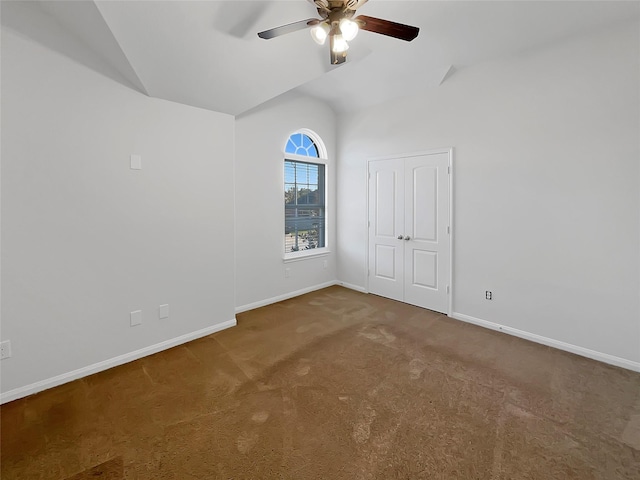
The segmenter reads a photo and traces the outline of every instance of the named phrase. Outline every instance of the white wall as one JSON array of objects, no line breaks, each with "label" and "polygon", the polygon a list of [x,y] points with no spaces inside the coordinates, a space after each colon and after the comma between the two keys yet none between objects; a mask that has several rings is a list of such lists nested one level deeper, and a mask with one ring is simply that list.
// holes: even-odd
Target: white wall
[{"label": "white wall", "polygon": [[[102,362],[184,336],[234,323],[233,117],[147,97],[2,28],[2,340],[12,340],[13,357],[1,361],[3,399],[22,388]],[[130,327],[129,312],[140,308],[143,313],[143,325]],[[129,154],[142,155],[143,170],[129,170]],[[158,320],[158,305],[170,304],[170,319]]]},{"label": "white wall", "polygon": [[[613,357],[608,360],[640,369],[640,204],[639,200],[640,128],[640,44],[638,23],[625,25],[495,63],[460,70],[437,89],[341,118],[338,157],[338,240],[339,280],[365,287],[366,161],[371,157],[453,146],[454,150],[454,311],[468,319],[492,322],[567,344]],[[494,301],[484,300],[484,290],[493,290]]]},{"label": "white wall", "polygon": [[[335,116],[332,110],[320,101],[288,93],[236,118],[236,306],[241,310],[289,296],[294,292],[312,289],[336,280],[335,243]],[[327,198],[328,212],[327,227],[329,255],[283,264],[284,246],[284,196],[283,173],[284,147],[290,134],[301,128],[310,129],[321,137],[328,151],[327,173],[328,193]],[[285,278],[284,271],[287,267],[290,271],[290,278]],[[323,265],[323,260],[327,260],[327,269]]]}]

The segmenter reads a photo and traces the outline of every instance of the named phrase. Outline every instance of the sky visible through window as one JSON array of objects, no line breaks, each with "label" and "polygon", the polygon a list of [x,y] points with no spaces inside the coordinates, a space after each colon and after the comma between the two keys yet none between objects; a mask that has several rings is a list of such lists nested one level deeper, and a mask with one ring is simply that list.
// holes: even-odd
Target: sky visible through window
[{"label": "sky visible through window", "polygon": [[302,133],[296,133],[291,135],[287,143],[286,148],[286,153],[292,153],[298,155],[313,157],[318,158],[318,153],[317,148],[313,141],[312,141],[310,137]]},{"label": "sky visible through window", "polygon": [[[289,165],[285,165],[285,190],[292,188],[296,183],[299,187],[304,185],[308,187],[312,185],[318,186],[318,168],[292,168],[294,164],[290,163]],[[286,153],[292,153],[298,155],[318,158],[317,148],[312,140],[306,135],[302,133],[294,133],[289,139],[286,146]]]}]

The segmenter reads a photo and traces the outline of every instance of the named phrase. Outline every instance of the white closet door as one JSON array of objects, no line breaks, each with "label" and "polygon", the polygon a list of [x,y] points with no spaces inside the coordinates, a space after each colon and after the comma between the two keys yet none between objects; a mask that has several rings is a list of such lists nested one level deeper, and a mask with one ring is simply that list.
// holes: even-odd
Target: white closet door
[{"label": "white closet door", "polygon": [[373,161],[369,163],[369,292],[443,313],[448,313],[449,298],[450,268],[449,211],[450,206],[449,153],[444,152],[408,157]]},{"label": "white closet door", "polygon": [[404,261],[404,302],[446,313],[448,310],[448,293],[450,257],[448,225],[449,219],[449,157],[448,152],[407,158],[405,162],[405,238]]},{"label": "white closet door", "polygon": [[404,237],[404,163],[403,159],[372,161],[369,165],[369,292],[403,302],[404,296],[404,259],[403,254],[404,246],[402,238]]}]

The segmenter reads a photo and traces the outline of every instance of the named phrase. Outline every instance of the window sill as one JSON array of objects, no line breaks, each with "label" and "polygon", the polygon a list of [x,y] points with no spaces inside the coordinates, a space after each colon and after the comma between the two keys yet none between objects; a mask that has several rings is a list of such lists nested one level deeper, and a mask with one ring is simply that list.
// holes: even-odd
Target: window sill
[{"label": "window sill", "polygon": [[312,258],[326,256],[331,253],[329,249],[325,248],[321,248],[319,249],[315,249],[298,252],[288,254],[283,258],[283,262],[286,263],[304,260]]}]

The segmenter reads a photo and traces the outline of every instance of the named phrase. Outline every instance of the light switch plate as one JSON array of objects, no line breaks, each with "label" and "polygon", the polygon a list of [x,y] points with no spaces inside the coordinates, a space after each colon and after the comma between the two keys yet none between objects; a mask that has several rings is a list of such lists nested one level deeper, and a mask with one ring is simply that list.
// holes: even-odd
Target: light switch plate
[{"label": "light switch plate", "polygon": [[142,312],[141,310],[137,310],[130,313],[130,323],[131,327],[139,325],[142,323]]},{"label": "light switch plate", "polygon": [[164,319],[169,317],[169,304],[159,305],[159,317],[160,319]]},{"label": "light switch plate", "polygon": [[134,170],[141,170],[142,168],[141,159],[141,155],[135,154],[131,154],[130,159],[130,168]]}]

